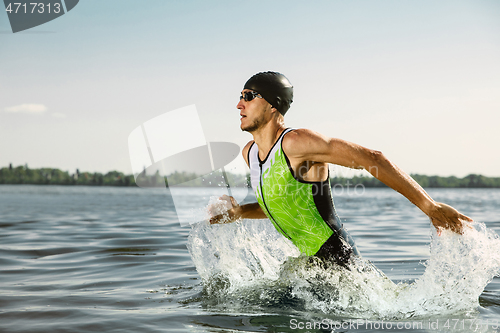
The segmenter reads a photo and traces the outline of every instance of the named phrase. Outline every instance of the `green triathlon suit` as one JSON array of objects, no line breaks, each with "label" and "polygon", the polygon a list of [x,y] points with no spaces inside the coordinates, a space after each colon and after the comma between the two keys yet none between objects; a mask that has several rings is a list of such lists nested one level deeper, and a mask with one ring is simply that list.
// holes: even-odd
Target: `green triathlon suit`
[{"label": "green triathlon suit", "polygon": [[303,254],[314,255],[324,258],[330,258],[341,264],[345,264],[352,254],[360,255],[352,239],[342,226],[333,204],[329,176],[325,181],[313,182],[308,182],[295,177],[288,158],[282,148],[282,141],[285,135],[294,129],[285,129],[277,140],[264,160],[260,160],[258,153],[258,146],[253,142],[248,152],[248,161],[251,172],[251,182],[260,206],[269,219],[280,233],[292,241]]}]

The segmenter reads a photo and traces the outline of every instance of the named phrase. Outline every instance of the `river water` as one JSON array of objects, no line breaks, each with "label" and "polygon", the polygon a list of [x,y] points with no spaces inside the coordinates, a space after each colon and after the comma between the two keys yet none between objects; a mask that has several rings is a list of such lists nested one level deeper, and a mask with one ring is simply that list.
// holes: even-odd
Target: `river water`
[{"label": "river water", "polygon": [[[170,192],[165,189],[118,188],[112,187],[3,185],[0,190],[0,332],[360,332],[383,331],[436,332],[496,332],[500,330],[500,283],[496,276],[500,271],[500,241],[496,233],[500,232],[500,189],[428,189],[434,199],[451,205],[477,221],[461,236],[446,232],[438,237],[424,214],[397,193],[389,189],[360,189],[348,191],[335,191],[334,200],[345,227],[352,235],[362,256],[348,268],[324,267],[314,260],[300,255],[295,247],[277,233],[269,220],[259,220],[212,226],[205,223],[180,224]],[[210,189],[180,189],[186,197],[185,204],[195,210],[204,209]]]}]

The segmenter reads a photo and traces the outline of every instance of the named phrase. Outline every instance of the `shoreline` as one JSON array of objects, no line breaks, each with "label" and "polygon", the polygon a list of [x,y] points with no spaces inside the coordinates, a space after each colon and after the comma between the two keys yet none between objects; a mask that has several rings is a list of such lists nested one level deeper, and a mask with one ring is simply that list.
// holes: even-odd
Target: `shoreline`
[{"label": "shoreline", "polygon": [[[53,168],[30,169],[27,165],[14,167],[10,165],[0,169],[0,185],[52,185],[75,186],[102,186],[125,187],[137,187],[135,175],[127,175],[118,171],[111,171],[105,174],[100,173],[80,172],[78,168],[73,174]],[[220,187],[226,184],[219,171],[215,171],[207,175],[199,175],[192,173],[177,171],[167,177],[163,177],[158,173],[146,176],[145,172],[137,175],[141,180],[142,187],[169,187],[168,182],[173,183],[172,187]],[[446,177],[415,174],[409,174],[422,188],[500,188],[500,177],[488,177],[476,174],[471,174],[461,178],[453,176]],[[387,186],[375,178],[363,176],[355,176],[351,178],[330,177],[331,187],[340,186],[346,187],[353,186],[362,186],[366,188],[383,188]],[[237,187],[249,186],[249,175],[233,174],[228,172],[230,183]]]}]

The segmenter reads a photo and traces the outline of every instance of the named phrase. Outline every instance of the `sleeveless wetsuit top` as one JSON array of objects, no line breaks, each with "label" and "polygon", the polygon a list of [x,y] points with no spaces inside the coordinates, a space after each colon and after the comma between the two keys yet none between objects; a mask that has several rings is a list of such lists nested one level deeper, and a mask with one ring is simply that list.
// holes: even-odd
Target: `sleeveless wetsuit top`
[{"label": "sleeveless wetsuit top", "polygon": [[260,160],[258,153],[258,146],[253,142],[248,152],[248,160],[251,172],[251,182],[260,206],[269,219],[280,233],[292,241],[302,253],[321,257],[334,258],[337,262],[345,263],[352,253],[359,254],[351,238],[343,228],[339,218],[334,208],[331,192],[329,177],[325,181],[315,182],[308,182],[295,177],[288,158],[282,148],[282,141],[284,136],[294,129],[286,129],[280,136],[264,160]]}]

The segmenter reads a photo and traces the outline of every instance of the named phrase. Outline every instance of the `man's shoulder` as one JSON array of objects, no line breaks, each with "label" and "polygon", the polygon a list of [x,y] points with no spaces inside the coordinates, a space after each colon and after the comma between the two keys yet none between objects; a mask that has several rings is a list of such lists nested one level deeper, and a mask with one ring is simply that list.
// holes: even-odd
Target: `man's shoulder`
[{"label": "man's shoulder", "polygon": [[254,140],[252,140],[250,141],[246,144],[242,150],[242,152],[245,156],[246,155],[248,151],[254,142]]},{"label": "man's shoulder", "polygon": [[248,166],[249,163],[248,160],[248,153],[250,148],[254,142],[254,140],[252,140],[248,142],[242,150],[242,155]]},{"label": "man's shoulder", "polygon": [[283,140],[282,147],[284,151],[289,157],[293,157],[301,159],[304,158],[314,158],[314,155],[316,152],[324,150],[327,142],[331,139],[319,133],[309,129],[296,129],[286,134]]},{"label": "man's shoulder", "polygon": [[297,128],[299,129],[294,129],[285,134],[285,138],[287,138],[287,140],[297,140],[304,139],[318,135],[320,134],[312,130],[304,128]]},{"label": "man's shoulder", "polygon": [[309,129],[301,128],[289,132],[284,136],[283,141],[283,145],[284,149],[289,149],[299,148],[303,146],[308,146],[317,142],[320,142],[326,139],[326,137],[315,131]]}]

